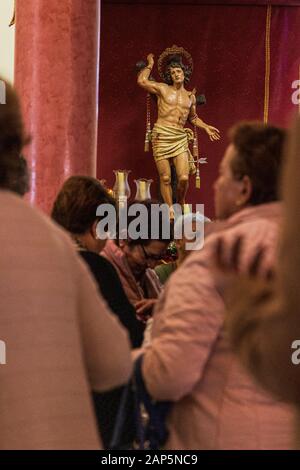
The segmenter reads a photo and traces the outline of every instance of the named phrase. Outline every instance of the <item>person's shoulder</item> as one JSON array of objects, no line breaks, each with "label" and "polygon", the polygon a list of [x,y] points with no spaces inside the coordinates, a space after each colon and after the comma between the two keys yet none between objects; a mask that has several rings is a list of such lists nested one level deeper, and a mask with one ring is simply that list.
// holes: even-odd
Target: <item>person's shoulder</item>
[{"label": "person's shoulder", "polygon": [[105,266],[110,265],[112,264],[99,254],[91,251],[87,251],[83,250],[79,252],[81,256],[81,257],[87,261],[100,266]]},{"label": "person's shoulder", "polygon": [[164,276],[165,274],[168,275],[174,271],[176,270],[176,263],[170,262],[168,263],[161,264],[157,266],[156,266],[154,270],[159,277],[160,277],[160,275]]},{"label": "person's shoulder", "polygon": [[90,266],[109,274],[114,275],[116,272],[115,268],[109,260],[97,253],[89,251],[80,251],[81,256]]},{"label": "person's shoulder", "polygon": [[38,242],[36,245],[53,243],[58,245],[65,244],[72,245],[70,238],[66,232],[62,228],[52,221],[50,217],[37,208],[32,206],[25,200],[11,192],[7,191],[0,191],[0,214],[2,222],[8,229],[16,225],[21,238],[27,238],[30,234],[30,239]]},{"label": "person's shoulder", "polygon": [[214,257],[220,237],[226,245],[231,246],[238,238],[242,238],[243,242],[244,251],[254,250],[261,246],[272,246],[277,243],[279,235],[281,218],[269,216],[263,211],[263,207],[256,206],[250,209],[244,209],[244,214],[239,214],[224,221],[214,223],[211,227],[211,231],[205,242],[202,256],[198,255],[199,259],[210,258]]},{"label": "person's shoulder", "polygon": [[13,194],[3,194],[0,190],[0,215],[2,224],[5,228],[0,235],[0,243],[3,251],[9,253],[12,249],[17,257],[21,260],[24,265],[32,266],[31,259],[39,259],[40,263],[31,268],[33,272],[37,272],[40,266],[47,266],[51,272],[57,272],[61,276],[63,272],[67,278],[70,285],[74,282],[80,271],[78,266],[79,262],[75,247],[70,238],[69,234],[54,222],[45,214],[17,196]]},{"label": "person's shoulder", "polygon": [[14,222],[19,222],[19,220],[27,220],[29,224],[34,223],[42,225],[48,224],[49,218],[37,208],[32,206],[25,200],[18,195],[10,191],[2,190],[0,192],[0,211],[2,222],[4,219],[7,223]]}]

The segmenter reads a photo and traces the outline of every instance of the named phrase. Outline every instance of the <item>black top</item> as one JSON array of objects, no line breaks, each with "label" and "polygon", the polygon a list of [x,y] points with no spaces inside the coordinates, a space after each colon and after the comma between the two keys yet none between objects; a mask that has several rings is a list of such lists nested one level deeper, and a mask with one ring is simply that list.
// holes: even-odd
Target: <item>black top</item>
[{"label": "black top", "polygon": [[[105,258],[96,253],[84,250],[79,250],[80,254],[89,267],[94,277],[98,284],[100,292],[108,304],[111,310],[116,314],[123,325],[128,331],[133,349],[141,345],[143,338],[144,325],[137,319],[135,309],[128,299],[126,295],[118,275],[112,264]],[[125,390],[124,386],[105,392],[93,392],[92,395],[97,421],[103,444],[105,449],[109,448],[113,434],[117,415],[122,397]],[[135,437],[134,400],[131,390],[126,401],[124,421],[120,438],[121,444],[126,448],[130,446]]]},{"label": "black top", "polygon": [[80,254],[88,265],[93,275],[97,282],[102,295],[107,302],[110,308],[118,317],[121,322],[128,331],[130,336],[131,343],[133,348],[137,348],[141,346],[143,339],[143,334],[145,327],[143,323],[137,319],[135,309],[128,299],[126,295],[119,277],[113,265],[105,258],[95,253],[88,251],[80,251]]}]

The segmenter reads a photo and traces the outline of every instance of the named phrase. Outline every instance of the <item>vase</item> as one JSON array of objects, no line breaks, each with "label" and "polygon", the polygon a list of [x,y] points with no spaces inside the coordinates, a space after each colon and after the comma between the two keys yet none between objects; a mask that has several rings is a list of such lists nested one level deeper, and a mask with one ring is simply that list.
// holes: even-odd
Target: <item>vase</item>
[{"label": "vase", "polygon": [[136,193],[135,200],[138,201],[144,201],[150,199],[151,199],[150,186],[153,181],[151,178],[150,180],[143,178],[136,180],[133,181],[136,183]]},{"label": "vase", "polygon": [[130,196],[131,192],[130,187],[128,181],[128,176],[131,171],[132,170],[114,170],[115,176],[116,178],[115,183],[113,188],[113,192],[115,199],[126,198],[127,200]]}]

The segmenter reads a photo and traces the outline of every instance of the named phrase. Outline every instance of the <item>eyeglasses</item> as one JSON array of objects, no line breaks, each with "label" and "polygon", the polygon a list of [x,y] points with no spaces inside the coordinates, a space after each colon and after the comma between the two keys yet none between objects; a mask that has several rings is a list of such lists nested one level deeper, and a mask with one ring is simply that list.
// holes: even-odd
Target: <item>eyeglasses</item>
[{"label": "eyeglasses", "polygon": [[160,261],[166,256],[166,252],[164,252],[160,254],[156,255],[157,254],[151,254],[147,253],[147,252],[143,245],[140,245],[142,248],[144,255],[145,259],[148,260],[156,261]]}]

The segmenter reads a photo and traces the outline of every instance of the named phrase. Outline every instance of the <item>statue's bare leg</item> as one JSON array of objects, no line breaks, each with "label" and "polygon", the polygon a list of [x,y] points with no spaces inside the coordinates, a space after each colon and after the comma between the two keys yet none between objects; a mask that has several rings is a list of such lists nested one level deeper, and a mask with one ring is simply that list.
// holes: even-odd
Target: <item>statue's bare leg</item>
[{"label": "statue's bare leg", "polygon": [[181,204],[181,205],[185,204],[185,199],[188,188],[189,182],[189,164],[188,153],[186,152],[181,154],[174,158],[174,163],[176,171],[177,179],[177,203]]},{"label": "statue's bare leg", "polygon": [[164,160],[156,161],[156,164],[159,175],[160,181],[160,188],[161,194],[166,204],[170,205],[171,207],[173,203],[172,199],[171,176],[171,170],[170,163],[168,159],[162,159]]}]

